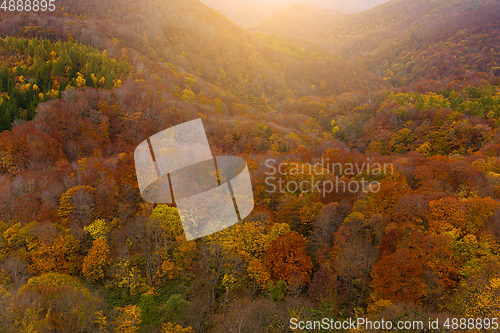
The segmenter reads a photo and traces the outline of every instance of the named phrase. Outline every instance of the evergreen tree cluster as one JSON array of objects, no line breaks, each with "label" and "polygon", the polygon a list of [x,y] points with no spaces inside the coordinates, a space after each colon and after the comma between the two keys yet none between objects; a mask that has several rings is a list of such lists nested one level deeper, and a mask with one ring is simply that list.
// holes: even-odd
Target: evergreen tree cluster
[{"label": "evergreen tree cluster", "polygon": [[14,38],[8,37],[0,40],[0,54],[2,54],[2,66],[0,70],[0,131],[12,129],[12,123],[18,120],[33,120],[38,103],[60,97],[62,91],[71,86],[79,88],[92,87],[108,89],[121,85],[121,80],[131,72],[132,66],[124,59],[115,60],[109,57],[106,51],[100,51],[80,43],[71,41],[65,42],[61,41],[54,43],[47,40]]}]

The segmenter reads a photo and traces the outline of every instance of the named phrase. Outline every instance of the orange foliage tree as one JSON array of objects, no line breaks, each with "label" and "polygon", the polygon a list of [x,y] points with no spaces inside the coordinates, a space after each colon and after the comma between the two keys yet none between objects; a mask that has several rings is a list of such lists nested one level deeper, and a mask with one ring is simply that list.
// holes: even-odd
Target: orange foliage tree
[{"label": "orange foliage tree", "polygon": [[313,265],[311,258],[305,253],[306,244],[302,236],[295,232],[290,232],[283,235],[277,239],[272,241],[264,256],[264,262],[270,273],[271,278],[275,280],[281,280],[285,281],[290,285],[296,287],[303,285],[309,282]]},{"label": "orange foliage tree", "polygon": [[422,274],[423,272],[423,265],[409,249],[404,247],[400,247],[394,252],[383,257],[376,263],[371,272],[372,279],[372,286],[375,291],[378,298],[399,302],[409,302],[419,304],[425,295],[425,286]]}]

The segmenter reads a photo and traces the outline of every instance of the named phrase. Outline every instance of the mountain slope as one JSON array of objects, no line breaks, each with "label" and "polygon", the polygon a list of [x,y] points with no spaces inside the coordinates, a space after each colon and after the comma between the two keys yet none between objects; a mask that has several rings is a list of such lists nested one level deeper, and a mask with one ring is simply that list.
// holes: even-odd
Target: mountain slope
[{"label": "mountain slope", "polygon": [[189,72],[217,85],[224,87],[235,95],[256,106],[264,99],[272,101],[280,100],[288,96],[341,94],[342,92],[388,87],[381,79],[354,65],[328,55],[310,51],[281,39],[259,36],[250,33],[238,27],[221,14],[194,0],[181,1],[177,0],[148,2],[140,1],[121,0],[106,2],[91,0],[75,3],[71,0],[65,0],[61,3],[73,13],[89,12],[89,18],[85,22],[93,23],[79,33],[78,38],[84,38],[97,26],[110,37],[116,37],[126,45],[134,48],[156,59],[177,65]]},{"label": "mountain slope", "polygon": [[[252,28],[257,26],[265,20],[289,6],[299,2],[294,0],[273,0],[269,1],[257,0],[248,0],[244,1],[236,0],[202,0],[203,3],[212,8],[221,12],[238,25],[245,28]],[[306,0],[300,2],[325,10],[337,10],[346,13],[356,13],[364,11],[386,2],[388,0],[353,0],[349,1],[335,0]]]},{"label": "mountain slope", "polygon": [[[358,64],[394,85],[404,85],[416,82],[419,78],[437,79],[468,71],[495,72],[500,60],[497,47],[500,43],[499,33],[500,29],[500,2],[493,0],[451,0],[447,1],[427,0],[419,1],[395,0],[362,13],[340,17],[326,28],[304,29],[301,38],[317,44],[334,55]],[[270,29],[258,29],[263,33],[274,32]],[[283,19],[275,25],[286,24]],[[284,30],[277,33],[285,36]]]},{"label": "mountain slope", "polygon": [[448,15],[438,20],[423,22],[401,35],[394,42],[386,41],[382,42],[378,47],[365,54],[359,51],[350,55],[346,51],[343,57],[353,60],[372,72],[385,78],[394,85],[402,86],[417,81],[422,78],[438,80],[446,77],[473,72],[484,72],[495,74],[500,66],[500,3],[485,4],[477,8]]},{"label": "mountain slope", "polygon": [[[355,317],[360,311],[393,322],[417,311],[423,317],[451,318],[498,309],[499,284],[494,272],[499,271],[500,225],[500,78],[492,86],[488,75],[459,70],[463,80],[448,77],[438,82],[423,81],[411,86],[368,91],[368,87],[389,87],[381,79],[351,63],[278,38],[252,35],[195,1],[154,2],[62,0],[66,11],[8,15],[0,11],[0,47],[0,93],[0,113],[4,100],[15,113],[13,128],[0,133],[0,281],[0,332],[19,332],[30,326],[41,332],[235,332],[285,332],[290,323],[291,309],[301,309],[301,320],[315,321],[319,314],[336,318]],[[158,132],[195,119],[202,120],[213,155],[239,156],[247,162],[255,201],[253,214],[228,229],[195,241],[186,241],[178,210],[170,205],[146,203],[140,195],[133,156],[138,144]],[[340,49],[354,61],[368,60],[364,66],[386,66],[376,52],[391,66],[422,53],[422,65],[434,66],[428,58],[458,51],[462,63],[482,66],[481,61],[492,62],[481,45],[495,44],[496,13],[492,6],[457,14],[453,25],[443,15],[418,28],[419,20],[394,19],[404,30],[386,27],[395,37],[373,39],[373,44],[352,44],[352,51]],[[364,20],[340,33],[339,42],[354,42],[353,30],[361,36],[372,27]],[[317,95],[360,88],[364,90],[333,96],[300,96],[302,91]],[[193,213],[199,223],[209,223],[204,214]],[[404,44],[407,33],[413,33],[411,43]],[[478,25],[476,31],[465,18]]]},{"label": "mountain slope", "polygon": [[204,0],[200,1],[209,7],[218,11],[227,16],[228,18],[241,27],[246,28],[250,28],[256,26],[263,21],[282,8],[284,4],[266,1],[250,0],[251,1],[229,0]]},{"label": "mountain slope", "polygon": [[294,3],[282,9],[264,21],[260,25],[250,30],[253,31],[273,35],[277,35],[289,38],[295,38],[313,41],[317,39],[317,34],[330,26],[334,22],[340,19],[344,14],[336,10],[323,10],[305,3]]}]

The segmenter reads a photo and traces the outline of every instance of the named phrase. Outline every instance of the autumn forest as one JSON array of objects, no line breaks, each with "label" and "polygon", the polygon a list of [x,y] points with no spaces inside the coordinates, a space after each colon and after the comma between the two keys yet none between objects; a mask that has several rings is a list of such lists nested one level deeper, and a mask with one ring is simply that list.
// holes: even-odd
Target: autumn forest
[{"label": "autumn forest", "polygon": [[[500,2],[496,0],[393,0],[353,15],[302,4],[289,6],[250,29],[241,28],[221,13],[196,0],[56,0],[54,11],[0,10],[0,333],[103,332],[129,333],[320,332],[313,329],[291,329],[290,320],[305,321],[365,319],[396,322],[456,318],[500,318],[500,48]],[[246,160],[251,177],[255,206],[251,215],[223,231],[187,242],[176,205],[148,203],[141,197],[134,162],[134,149],[147,138],[167,128],[201,118],[214,156],[239,156]],[[311,166],[323,161],[320,173],[315,169],[318,192],[294,187],[270,191],[269,169],[278,170],[271,183],[292,184],[311,181]],[[442,325],[425,332],[477,332],[476,327],[455,330]],[[340,181],[350,186],[327,191],[328,185]],[[369,164],[387,166],[376,172],[365,167]],[[380,332],[424,332],[415,328]],[[334,332],[370,331],[332,328]],[[359,190],[367,182],[378,187]]]}]

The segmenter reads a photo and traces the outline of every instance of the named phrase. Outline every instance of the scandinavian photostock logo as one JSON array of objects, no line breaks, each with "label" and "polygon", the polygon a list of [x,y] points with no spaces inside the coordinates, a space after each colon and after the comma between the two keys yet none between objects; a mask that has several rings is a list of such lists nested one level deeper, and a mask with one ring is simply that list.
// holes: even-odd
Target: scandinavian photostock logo
[{"label": "scandinavian photostock logo", "polygon": [[213,157],[201,119],[197,119],[165,130],[154,135],[144,141],[136,148],[134,157],[138,182],[141,194],[144,200],[153,203],[175,204],[178,209],[187,240],[197,239],[227,228],[248,216],[254,208],[254,202],[250,176],[246,162],[241,157],[225,156]]}]

